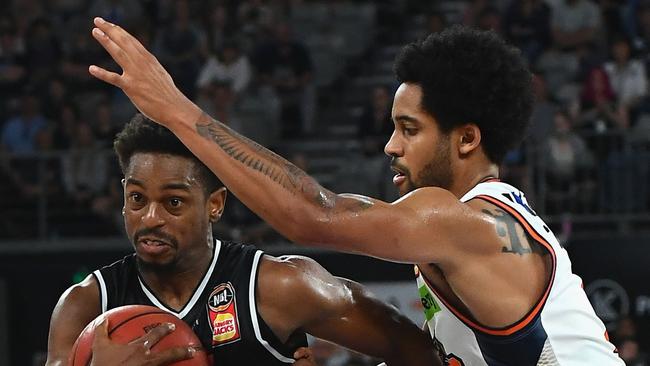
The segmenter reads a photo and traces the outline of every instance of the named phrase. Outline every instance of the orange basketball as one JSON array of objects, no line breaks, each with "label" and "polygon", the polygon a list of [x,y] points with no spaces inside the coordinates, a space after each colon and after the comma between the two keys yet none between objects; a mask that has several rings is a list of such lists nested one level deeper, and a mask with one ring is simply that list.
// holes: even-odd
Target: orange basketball
[{"label": "orange basketball", "polygon": [[[140,305],[129,305],[113,309],[99,316],[89,324],[85,328],[77,339],[72,349],[69,360],[69,366],[86,366],[90,363],[92,356],[92,346],[94,337],[95,327],[100,325],[105,318],[109,318],[109,335],[112,341],[122,344],[126,344],[146,334],[147,331],[162,323],[172,323],[176,325],[175,330],[163,338],[151,348],[152,353],[170,348],[181,346],[201,346],[199,339],[188,325],[180,319],[173,315],[156,307]],[[201,351],[195,353],[192,359],[182,361],[174,363],[175,366],[208,366],[209,362],[206,352],[200,347]]]}]

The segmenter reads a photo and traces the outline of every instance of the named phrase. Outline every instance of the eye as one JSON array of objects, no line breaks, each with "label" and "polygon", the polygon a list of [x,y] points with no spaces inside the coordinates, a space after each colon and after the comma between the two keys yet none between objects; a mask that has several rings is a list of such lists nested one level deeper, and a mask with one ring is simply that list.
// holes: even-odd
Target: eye
[{"label": "eye", "polygon": [[414,128],[404,128],[404,134],[408,136],[413,136],[417,134],[418,130]]},{"label": "eye", "polygon": [[133,202],[138,203],[142,201],[142,197],[143,198],[141,194],[137,192],[132,192],[134,193],[129,194],[128,198]]},{"label": "eye", "polygon": [[182,200],[178,198],[171,198],[169,201],[170,205],[173,207],[180,207],[182,203]]}]

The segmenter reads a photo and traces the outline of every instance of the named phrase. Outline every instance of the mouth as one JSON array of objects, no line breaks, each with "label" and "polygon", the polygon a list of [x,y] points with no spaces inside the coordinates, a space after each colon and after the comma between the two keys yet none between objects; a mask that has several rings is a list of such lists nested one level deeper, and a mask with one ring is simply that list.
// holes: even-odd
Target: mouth
[{"label": "mouth", "polygon": [[171,244],[164,240],[159,238],[153,237],[142,237],[138,239],[138,243],[141,244],[145,245],[158,246],[164,245],[171,246]]},{"label": "mouth", "polygon": [[166,241],[153,237],[144,237],[139,239],[138,239],[137,243],[143,252],[149,254],[159,254],[168,250],[174,247]]},{"label": "mouth", "polygon": [[405,182],[406,180],[406,174],[401,170],[394,166],[391,166],[391,170],[396,173],[393,178],[393,183],[395,186],[399,186]]}]

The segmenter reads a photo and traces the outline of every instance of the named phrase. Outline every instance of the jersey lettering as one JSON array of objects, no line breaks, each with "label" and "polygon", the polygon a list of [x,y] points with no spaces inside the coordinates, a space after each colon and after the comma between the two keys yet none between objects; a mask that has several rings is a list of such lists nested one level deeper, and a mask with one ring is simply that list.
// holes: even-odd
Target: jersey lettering
[{"label": "jersey lettering", "polygon": [[428,289],[425,284],[419,287],[419,292],[424,311],[424,314],[427,321],[430,321],[434,317],[435,313],[439,312],[441,309]]},{"label": "jersey lettering", "polygon": [[515,202],[521,205],[528,212],[533,216],[537,216],[536,214],[528,204],[525,198],[521,192],[511,192],[511,193],[514,198]]}]

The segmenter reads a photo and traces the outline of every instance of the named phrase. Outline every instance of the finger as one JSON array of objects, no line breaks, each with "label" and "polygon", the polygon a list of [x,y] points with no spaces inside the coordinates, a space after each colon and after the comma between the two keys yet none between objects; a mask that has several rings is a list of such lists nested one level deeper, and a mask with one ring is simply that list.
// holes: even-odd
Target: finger
[{"label": "finger", "polygon": [[99,28],[93,28],[91,32],[93,36],[118,64],[123,68],[128,60],[128,57],[124,49],[118,45],[118,44]]},{"label": "finger", "polygon": [[152,357],[152,362],[154,366],[166,365],[174,363],[180,361],[188,359],[193,358],[197,351],[196,347],[177,347],[173,348],[170,348],[160,352],[154,353]]},{"label": "finger", "polygon": [[116,43],[119,47],[128,52],[130,47],[143,47],[138,40],[120,26],[107,21],[100,17],[95,17],[93,21],[95,26],[105,33],[112,41]]},{"label": "finger", "polygon": [[105,82],[118,87],[121,87],[121,75],[113,72],[108,71],[100,67],[92,64],[89,68],[89,73],[95,77]]},{"label": "finger", "polygon": [[109,341],[109,324],[108,318],[104,318],[99,325],[95,326],[93,343],[93,347],[102,345]]},{"label": "finger", "polygon": [[136,341],[142,342],[144,348],[148,351],[165,336],[170,333],[175,329],[175,324],[171,323],[165,323],[157,326],[152,329],[143,336]]},{"label": "finger", "polygon": [[303,359],[303,358],[307,359],[312,357],[312,353],[310,348],[304,347],[299,347],[294,353],[293,358],[297,360],[299,359]]}]

